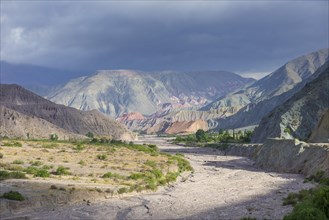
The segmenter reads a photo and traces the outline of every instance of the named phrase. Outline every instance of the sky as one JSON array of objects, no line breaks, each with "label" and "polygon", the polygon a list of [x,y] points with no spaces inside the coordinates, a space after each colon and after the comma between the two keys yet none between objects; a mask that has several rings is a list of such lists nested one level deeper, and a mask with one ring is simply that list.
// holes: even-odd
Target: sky
[{"label": "sky", "polygon": [[190,1],[186,0],[176,1],[73,1],[1,1],[1,60],[13,63],[31,64],[61,69],[65,69],[92,73],[100,69],[174,70],[226,70],[257,78],[278,68],[286,62],[301,55],[324,48],[328,48],[328,1],[283,1],[275,0],[249,1],[245,0],[235,1]]}]

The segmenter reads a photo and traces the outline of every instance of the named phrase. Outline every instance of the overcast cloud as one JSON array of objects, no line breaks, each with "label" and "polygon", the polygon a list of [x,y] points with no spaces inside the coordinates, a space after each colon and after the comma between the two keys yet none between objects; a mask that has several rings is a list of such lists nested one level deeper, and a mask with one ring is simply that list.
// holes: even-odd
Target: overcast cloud
[{"label": "overcast cloud", "polygon": [[98,69],[183,70],[228,70],[240,73],[247,73],[251,74],[272,71],[289,60],[297,56],[323,48],[328,47],[328,1],[204,1],[89,1],[43,1],[19,1],[5,2],[1,1],[1,59],[9,62],[34,64],[65,69],[87,70],[91,72]]}]

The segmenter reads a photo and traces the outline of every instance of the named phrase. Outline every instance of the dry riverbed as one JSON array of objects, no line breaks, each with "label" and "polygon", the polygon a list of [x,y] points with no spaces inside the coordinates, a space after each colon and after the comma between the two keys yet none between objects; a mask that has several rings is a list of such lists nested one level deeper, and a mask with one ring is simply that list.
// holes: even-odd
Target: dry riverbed
[{"label": "dry riverbed", "polygon": [[[33,219],[239,219],[243,217],[253,217],[259,219],[280,219],[293,209],[289,206],[282,206],[282,199],[287,196],[289,192],[293,192],[312,187],[311,183],[303,183],[303,177],[299,175],[268,172],[255,168],[252,161],[244,157],[226,156],[216,149],[184,147],[168,143],[166,139],[154,137],[146,137],[139,141],[158,145],[161,151],[169,153],[183,153],[194,168],[195,172],[179,178],[177,182],[161,188],[155,192],[150,191],[124,196],[111,197],[107,198],[103,196],[101,200],[95,200],[68,205],[59,205],[51,208],[43,207],[33,210],[27,208],[20,212],[14,213],[10,216],[25,217]],[[83,196],[79,195],[81,201]],[[89,195],[94,199],[94,195]]]}]

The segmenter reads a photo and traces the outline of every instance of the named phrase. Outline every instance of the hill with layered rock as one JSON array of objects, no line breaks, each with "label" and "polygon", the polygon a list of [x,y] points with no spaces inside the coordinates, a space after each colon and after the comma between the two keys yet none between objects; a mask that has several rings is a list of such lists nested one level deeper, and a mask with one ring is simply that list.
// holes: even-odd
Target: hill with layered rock
[{"label": "hill with layered rock", "polygon": [[91,111],[82,111],[62,105],[58,105],[35,94],[17,85],[13,85],[1,84],[0,88],[1,122],[1,136],[13,137],[17,135],[22,138],[27,138],[27,132],[30,138],[49,137],[50,133],[55,133],[59,135],[59,137],[64,137],[66,132],[67,139],[70,136],[77,138],[83,136],[89,132],[90,132],[97,136],[104,136],[116,139],[130,140],[134,138],[134,135],[124,126],[107,116],[95,110]]},{"label": "hill with layered rock", "polygon": [[72,80],[60,88],[48,95],[47,98],[55,103],[62,104],[82,110],[89,110],[96,109],[114,117],[118,117],[125,113],[138,112],[144,115],[150,115],[162,110],[166,111],[171,108],[180,108],[201,107],[206,103],[255,81],[249,78],[244,78],[234,73],[222,71],[177,72],[173,71],[147,72],[129,70],[101,70],[90,76],[82,77]]},{"label": "hill with layered rock", "polygon": [[329,138],[328,127],[328,119],[327,119],[329,107],[329,62],[327,62],[320,68],[319,68],[312,78],[311,82],[307,83],[303,88],[283,104],[275,108],[267,115],[262,119],[252,138],[253,142],[262,142],[271,137],[288,138],[296,138],[302,140],[310,140],[317,142],[328,142]]},{"label": "hill with layered rock", "polygon": [[258,124],[263,116],[270,112],[274,108],[282,104],[302,88],[308,82],[310,78],[323,64],[329,60],[328,49],[324,49],[299,57],[287,63],[269,75],[252,84],[244,89],[225,96],[206,106],[201,109],[203,111],[209,111],[213,110],[226,109],[231,110],[212,121],[214,127],[226,129],[237,128]]}]

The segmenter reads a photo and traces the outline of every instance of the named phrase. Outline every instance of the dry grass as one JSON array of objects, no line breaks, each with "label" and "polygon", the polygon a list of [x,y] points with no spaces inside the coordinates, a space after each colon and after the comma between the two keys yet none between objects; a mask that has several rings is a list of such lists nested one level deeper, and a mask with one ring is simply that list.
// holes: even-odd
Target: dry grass
[{"label": "dry grass", "polygon": [[[167,163],[168,159],[166,155],[159,154],[153,157],[151,154],[122,147],[108,146],[97,146],[84,144],[83,146],[71,143],[62,143],[27,141],[21,141],[23,147],[17,148],[2,146],[0,152],[4,155],[0,165],[0,169],[6,169],[9,165],[20,161],[20,167],[25,168],[30,166],[43,167],[47,168],[52,167],[49,171],[52,175],[48,178],[72,179],[77,176],[79,177],[77,181],[87,183],[103,183],[115,185],[119,185],[127,183],[133,184],[133,180],[125,181],[120,181],[101,178],[105,173],[112,172],[127,177],[132,173],[144,172],[153,168],[146,165],[148,161],[152,161],[165,173],[178,168]],[[66,167],[70,174],[63,176],[55,175],[56,169],[61,166]],[[32,178],[32,175],[28,176]]]}]

